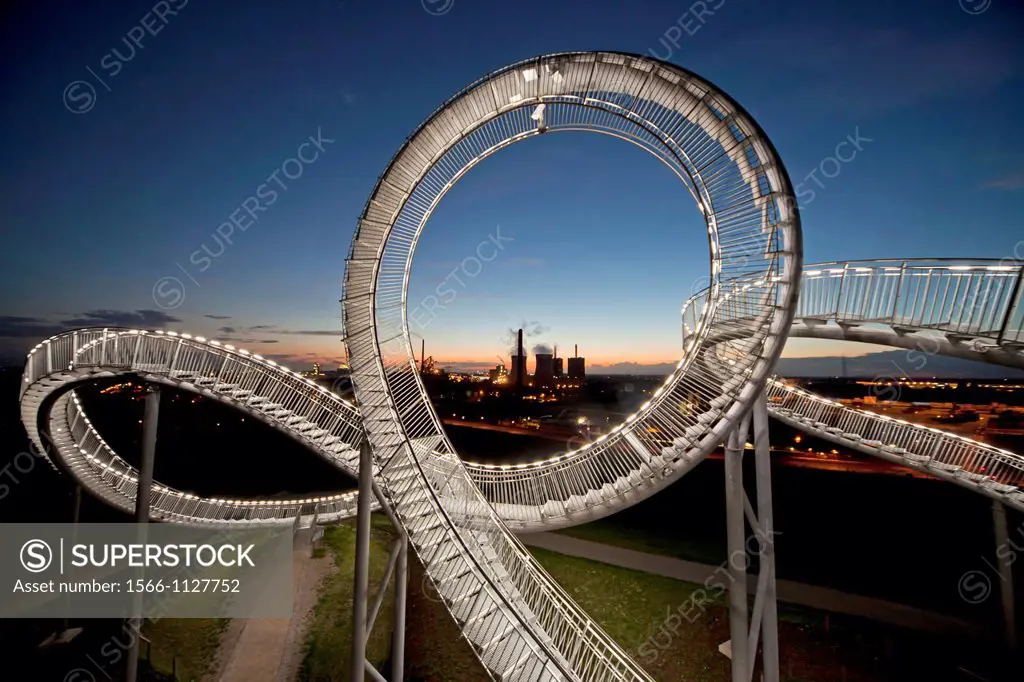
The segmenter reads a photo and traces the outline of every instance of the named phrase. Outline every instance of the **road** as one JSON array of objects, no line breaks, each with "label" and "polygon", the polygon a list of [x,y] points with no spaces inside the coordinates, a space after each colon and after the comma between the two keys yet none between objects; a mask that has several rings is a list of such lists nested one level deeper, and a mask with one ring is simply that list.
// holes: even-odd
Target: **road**
[{"label": "road", "polygon": [[[931,478],[928,474],[857,454],[847,457],[826,458],[807,455],[772,448],[773,460],[778,465],[837,472],[907,476],[922,478]],[[556,442],[564,446],[579,447],[583,442],[579,435],[573,438],[571,434],[557,434],[543,428],[537,430],[493,424],[487,422],[446,418],[442,422],[449,425],[508,434],[528,436]],[[709,456],[713,459],[722,459],[722,453],[717,450]],[[515,458],[511,458],[510,462],[514,463]]]},{"label": "road", "polygon": [[950,410],[945,408],[916,406],[905,402],[866,404],[857,403],[848,399],[841,399],[842,404],[918,424],[981,440],[988,434],[1018,437],[1024,436],[1024,429],[1014,428],[990,428],[989,423],[995,418],[990,405],[957,404],[960,409],[979,412],[979,420],[975,422],[952,423],[936,421],[936,418],[948,414]]},{"label": "road", "polygon": [[[927,479],[933,477],[929,474],[890,463],[881,459],[876,460],[863,455],[854,455],[860,459],[846,458],[827,458],[797,454],[779,449],[772,449],[773,461],[775,465],[837,472],[905,476]],[[717,450],[709,456],[713,459],[723,459],[724,455]]]},{"label": "road", "polygon": [[569,431],[562,433],[556,433],[543,429],[532,429],[494,424],[482,421],[463,420],[452,418],[442,418],[443,423],[449,425],[503,433],[513,435],[530,436],[564,444],[575,434]]},{"label": "road", "polygon": [[[777,597],[779,601],[832,612],[862,617],[906,628],[963,636],[982,636],[985,630],[969,622],[917,608],[873,598],[841,592],[837,590],[785,580],[777,580]],[[721,584],[724,580],[723,565],[713,566],[603,544],[554,533],[533,533],[518,536],[524,544],[568,555],[695,584]],[[748,592],[752,594],[756,591],[757,575],[748,575]],[[705,583],[717,572],[714,583]]]}]

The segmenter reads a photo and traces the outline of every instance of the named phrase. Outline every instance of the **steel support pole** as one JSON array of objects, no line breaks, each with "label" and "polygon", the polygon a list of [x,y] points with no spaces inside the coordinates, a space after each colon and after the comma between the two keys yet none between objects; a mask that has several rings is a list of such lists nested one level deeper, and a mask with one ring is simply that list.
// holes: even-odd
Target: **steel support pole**
[{"label": "steel support pole", "polygon": [[[147,524],[149,520],[149,514],[152,488],[160,402],[160,389],[156,385],[148,390],[145,403],[142,457],[139,469],[136,499],[135,519],[137,524]],[[139,531],[140,535],[145,536],[145,527],[141,527]]]},{"label": "steel support pole", "polygon": [[[136,495],[135,519],[137,526],[137,539],[140,544],[145,544],[147,533],[153,476],[159,414],[160,390],[158,386],[151,386],[147,393],[145,403],[142,455],[138,475]],[[126,682],[136,682],[138,671],[138,665],[142,620],[142,592],[137,592],[133,600],[132,612],[129,625],[133,632],[132,641],[127,661]],[[135,574],[140,578],[142,573],[141,569]]]},{"label": "steel support pole", "polygon": [[352,646],[350,666],[350,673],[351,682],[362,682],[365,678],[366,657],[365,653],[367,634],[367,600],[368,594],[371,503],[373,496],[373,468],[372,453],[369,443],[364,440],[360,452],[359,485],[357,516],[356,555],[355,559],[352,632]]},{"label": "steel support pole", "polygon": [[729,436],[725,452],[726,517],[727,532],[728,572],[730,577],[729,596],[729,613],[731,642],[732,682],[749,682],[748,671],[752,668],[748,649],[748,612],[746,568],[748,560],[745,547],[744,491],[743,482],[742,456],[745,437],[741,438],[738,430],[733,430]]},{"label": "steel support pole", "polygon": [[778,620],[777,613],[774,532],[771,477],[769,426],[766,394],[762,392],[753,406],[753,418],[758,516],[760,530],[763,535],[759,543],[760,552],[759,569],[762,573],[767,571],[767,579],[763,600],[763,608],[761,624],[763,682],[779,682]]},{"label": "steel support pole", "polygon": [[[1022,267],[1017,277],[1008,301],[1007,309],[1003,319],[997,339],[997,344],[1002,345],[1007,333],[1011,319],[1014,315],[1015,310],[1018,305],[1024,305],[1024,299],[1022,299],[1022,285],[1024,285],[1024,267]],[[1017,341],[1021,340],[1018,334]]]},{"label": "steel support pole", "polygon": [[1001,501],[994,500],[992,504],[998,569],[1000,581],[1000,593],[1003,613],[1006,643],[1009,649],[1015,650],[1017,646],[1015,603],[1012,563],[1004,560],[999,556],[1000,548],[1004,549],[1010,546],[1005,507]]},{"label": "steel support pole", "polygon": [[[75,483],[74,486],[72,506],[72,530],[71,547],[77,543],[77,528],[80,518],[80,511],[82,490],[81,485]],[[63,630],[67,630],[69,626],[69,616],[71,609],[71,604],[72,596],[69,592],[66,602],[66,608],[67,610],[63,619]]]},{"label": "steel support pole", "polygon": [[400,542],[396,539],[392,544],[385,573],[376,593],[372,604],[368,610],[366,629],[368,636],[372,631],[381,607],[386,596],[388,586],[394,573],[401,547]]},{"label": "steel support pole", "polygon": [[408,585],[408,540],[406,534],[402,533],[397,541],[401,543],[395,574],[395,608],[393,628],[391,653],[392,661],[391,682],[403,682],[404,674],[404,656],[405,634],[406,608]]},{"label": "steel support pole", "polygon": [[72,524],[77,528],[80,518],[81,495],[82,491],[81,486],[76,483],[74,487],[72,506]]}]

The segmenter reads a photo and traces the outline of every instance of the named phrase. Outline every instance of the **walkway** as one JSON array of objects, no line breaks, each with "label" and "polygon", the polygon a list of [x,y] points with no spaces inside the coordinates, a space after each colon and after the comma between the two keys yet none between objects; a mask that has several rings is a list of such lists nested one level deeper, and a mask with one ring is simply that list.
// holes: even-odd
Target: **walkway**
[{"label": "walkway", "polygon": [[[827,588],[784,580],[776,580],[778,601],[839,613],[857,616],[906,628],[963,636],[979,636],[986,632],[983,628],[963,620],[913,607],[873,598],[850,594]],[[570,556],[587,559],[695,584],[704,584],[721,566],[707,565],[613,546],[554,533],[520,534],[519,539],[525,544]],[[748,590],[752,595],[756,590],[757,575],[748,575]]]},{"label": "walkway", "polygon": [[334,560],[330,553],[319,559],[312,559],[308,537],[309,529],[303,529],[296,538],[293,553],[293,618],[233,619],[225,632],[214,671],[205,678],[205,682],[251,682],[258,680],[269,682],[292,682],[296,679],[302,659],[302,652],[309,615],[318,600],[320,583],[334,567]]}]

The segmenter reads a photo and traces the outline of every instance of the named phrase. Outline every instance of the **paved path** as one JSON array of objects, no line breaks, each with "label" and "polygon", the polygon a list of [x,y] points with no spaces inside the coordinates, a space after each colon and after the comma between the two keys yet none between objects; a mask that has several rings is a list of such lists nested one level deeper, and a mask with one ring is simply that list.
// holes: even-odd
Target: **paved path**
[{"label": "paved path", "polygon": [[[827,588],[784,580],[777,580],[776,587],[778,601],[839,613],[863,617],[907,628],[959,635],[977,636],[986,633],[983,628],[963,620],[913,607]],[[557,533],[533,533],[520,535],[520,540],[525,544],[553,551],[570,556],[593,560],[612,565],[697,584],[703,584],[718,570],[717,582],[722,582],[722,567],[702,564],[580,539]],[[756,590],[757,575],[748,575],[748,590],[752,595]]]},{"label": "paved path", "polygon": [[209,682],[294,682],[301,663],[302,648],[308,623],[308,617],[319,596],[319,585],[334,567],[334,559],[329,552],[319,559],[312,559],[307,530],[300,531],[296,539],[293,554],[293,618],[233,619],[223,637],[215,670],[205,678]]}]

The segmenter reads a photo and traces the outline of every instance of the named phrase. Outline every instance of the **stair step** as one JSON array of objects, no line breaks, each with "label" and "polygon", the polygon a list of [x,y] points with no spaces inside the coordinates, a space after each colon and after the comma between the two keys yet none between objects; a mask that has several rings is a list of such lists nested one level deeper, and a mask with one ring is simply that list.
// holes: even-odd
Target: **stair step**
[{"label": "stair step", "polygon": [[503,676],[508,671],[520,663],[522,658],[529,650],[524,637],[514,629],[500,640],[481,652],[481,660],[487,668],[496,672]]},{"label": "stair step", "polygon": [[463,628],[463,632],[468,639],[482,649],[486,649],[503,639],[516,629],[504,614],[497,610],[488,616],[477,620],[472,624]]},{"label": "stair step", "polygon": [[448,600],[452,602],[464,599],[468,596],[476,594],[480,590],[479,580],[470,571],[450,580],[437,583],[437,588]]}]

